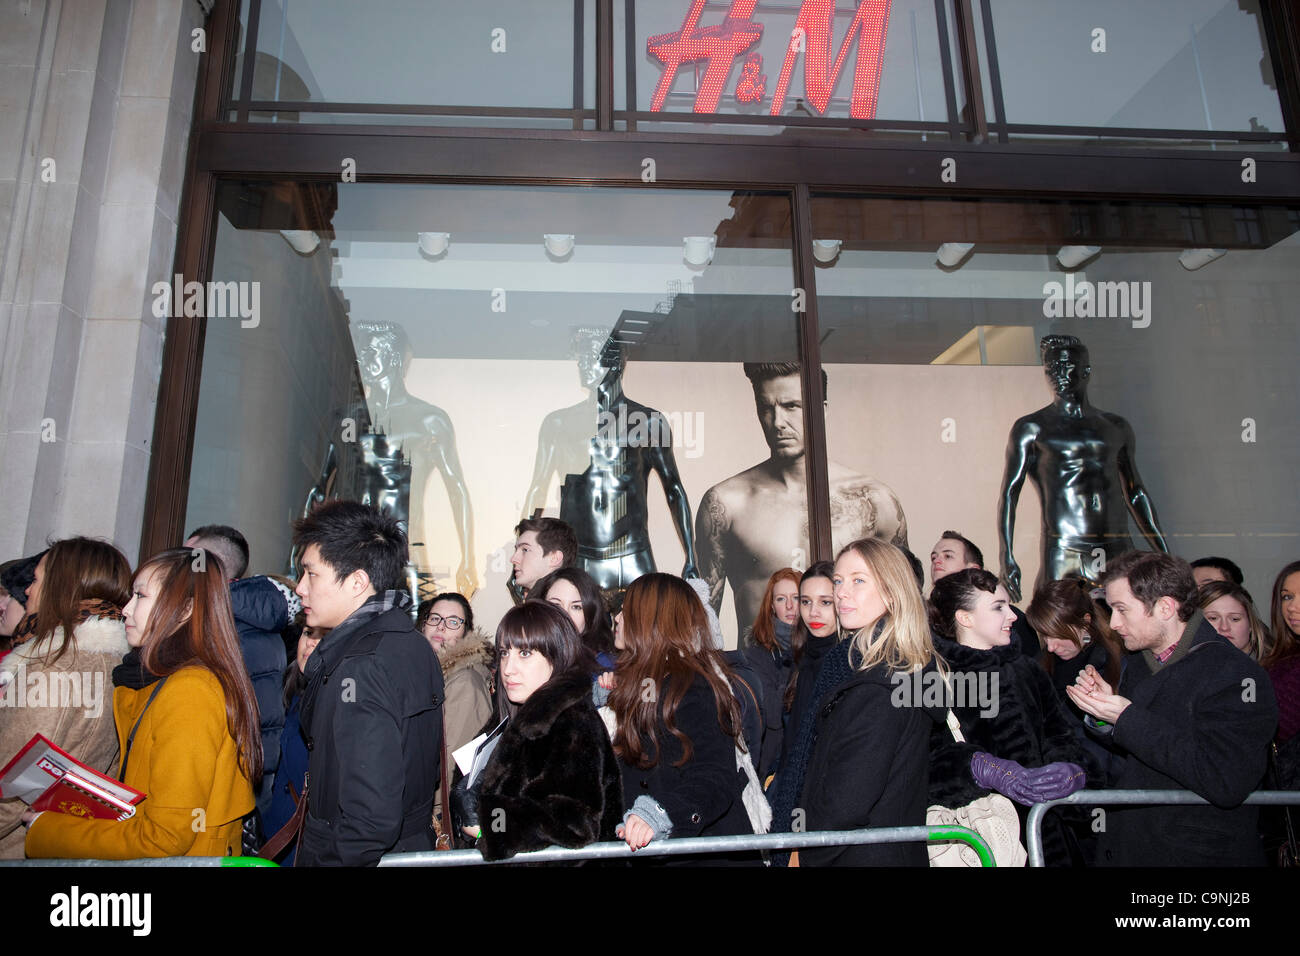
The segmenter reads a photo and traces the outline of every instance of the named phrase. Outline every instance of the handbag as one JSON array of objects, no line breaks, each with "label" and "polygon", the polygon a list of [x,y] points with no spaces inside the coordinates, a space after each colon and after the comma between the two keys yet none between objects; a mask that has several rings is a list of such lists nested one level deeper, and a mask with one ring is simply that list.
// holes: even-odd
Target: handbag
[{"label": "handbag", "polygon": [[[1000,793],[990,793],[962,807],[950,808],[934,805],[927,808],[926,823],[930,826],[960,826],[976,831],[989,846],[998,867],[1023,867],[1027,860],[1027,853],[1020,839],[1020,819],[1014,804]],[[956,841],[928,845],[929,865],[933,867],[977,867],[981,865],[978,854],[967,844]],[[949,709],[946,722],[956,742],[966,743],[954,713]]]}]

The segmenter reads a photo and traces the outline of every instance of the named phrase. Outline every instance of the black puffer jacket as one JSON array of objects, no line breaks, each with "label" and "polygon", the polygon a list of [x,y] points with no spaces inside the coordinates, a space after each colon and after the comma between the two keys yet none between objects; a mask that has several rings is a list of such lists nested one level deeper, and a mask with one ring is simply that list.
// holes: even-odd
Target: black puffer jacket
[{"label": "black puffer jacket", "polygon": [[375,865],[385,852],[432,850],[432,808],[438,783],[442,733],[443,682],[440,668],[428,640],[414,630],[407,610],[411,600],[403,593],[388,591],[373,598],[325,637],[308,661],[305,675],[308,681],[301,707],[303,734],[309,750],[309,802],[296,865]]},{"label": "black puffer jacket", "polygon": [[591,680],[588,674],[574,672],[555,678],[534,692],[518,711],[502,735],[483,774],[479,789],[479,821],[483,833],[478,845],[485,859],[495,860],[554,845],[575,848],[594,842],[614,840],[624,811],[621,772],[602,721],[592,703]]},{"label": "black puffer jacket", "polygon": [[254,781],[258,809],[263,815],[269,811],[274,780],[280,757],[280,741],[285,722],[285,709],[282,697],[283,675],[287,662],[286,649],[281,634],[288,621],[288,604],[282,591],[267,577],[259,576],[234,581],[230,586],[230,598],[244,663],[257,700],[263,751],[264,776],[260,785]]},{"label": "black puffer jacket", "polygon": [[[954,710],[966,742],[957,744],[945,722],[936,724],[931,733],[929,803],[951,808],[958,808],[990,793],[974,781],[970,768],[971,755],[981,751],[1034,769],[1060,760],[1080,765],[1094,781],[1101,770],[1074,732],[1072,721],[1064,710],[1048,677],[1037,662],[1022,655],[1017,641],[988,650],[967,647],[936,633],[932,638],[936,649],[948,664],[957,695]],[[1070,865],[1071,851],[1059,809],[1045,819],[1043,827],[1044,859],[1050,865]],[[1029,808],[1016,804],[1023,828],[1026,817]]]}]

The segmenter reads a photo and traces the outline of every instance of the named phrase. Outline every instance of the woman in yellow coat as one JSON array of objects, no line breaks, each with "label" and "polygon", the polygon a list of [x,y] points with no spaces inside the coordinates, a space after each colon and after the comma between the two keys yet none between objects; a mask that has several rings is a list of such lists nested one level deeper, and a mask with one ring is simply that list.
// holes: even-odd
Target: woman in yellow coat
[{"label": "woman in yellow coat", "polygon": [[145,857],[239,855],[243,817],[254,808],[253,782],[260,778],[262,753],[255,696],[243,666],[226,584],[217,561],[204,553],[180,548],[159,553],[136,572],[132,598],[124,610],[127,641],[133,649],[114,672],[114,715],[122,759],[119,774],[126,784],[147,794],[132,817],[122,821],[84,819],[58,813],[25,813],[27,857],[126,859]]}]

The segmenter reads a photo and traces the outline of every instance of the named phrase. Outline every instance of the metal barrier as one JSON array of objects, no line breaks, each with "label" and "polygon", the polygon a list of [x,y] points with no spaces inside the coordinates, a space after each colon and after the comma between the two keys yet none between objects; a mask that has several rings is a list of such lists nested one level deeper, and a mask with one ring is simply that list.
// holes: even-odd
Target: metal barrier
[{"label": "metal barrier", "polygon": [[279,867],[274,862],[255,857],[232,856],[214,857],[182,857],[150,858],[123,860],[78,859],[36,859],[0,861],[0,867],[142,867],[216,867],[233,868],[256,867]]},{"label": "metal barrier", "polygon": [[[1112,805],[1210,805],[1208,801],[1191,791],[1185,790],[1082,790],[1060,799],[1034,804],[1029,812],[1025,828],[1029,867],[1044,867],[1041,828],[1043,818],[1048,811],[1058,806],[1069,805],[1095,806]],[[1300,805],[1300,791],[1255,791],[1243,801],[1243,805]]]},{"label": "metal barrier", "polygon": [[[565,862],[590,859],[620,859],[761,850],[771,850],[909,842],[941,843],[957,840],[967,843],[974,849],[984,867],[995,867],[991,850],[978,833],[967,828],[952,826],[917,826],[913,827],[869,828],[856,830],[682,838],[654,841],[633,853],[624,841],[597,843],[578,849],[555,847],[526,852],[492,864]],[[486,864],[479,850],[466,850],[389,853],[380,860],[379,866],[419,867],[434,866],[469,866]]]}]

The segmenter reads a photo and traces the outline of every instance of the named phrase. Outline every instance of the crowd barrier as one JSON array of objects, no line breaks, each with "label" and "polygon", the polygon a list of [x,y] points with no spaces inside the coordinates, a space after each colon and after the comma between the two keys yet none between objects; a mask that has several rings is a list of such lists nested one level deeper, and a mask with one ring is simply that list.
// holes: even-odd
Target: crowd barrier
[{"label": "crowd barrier", "polygon": [[[1029,867],[1044,867],[1041,828],[1043,819],[1047,812],[1058,806],[1081,806],[1094,807],[1112,805],[1209,805],[1208,801],[1191,791],[1184,790],[1082,790],[1060,799],[1035,804],[1030,810],[1026,821],[1025,832]],[[1255,791],[1243,803],[1251,805],[1300,805],[1300,791]]]},{"label": "crowd barrier", "polygon": [[[597,843],[578,849],[555,847],[522,853],[496,864],[567,862],[592,859],[619,859],[721,853],[754,850],[789,850],[806,848],[908,842],[934,843],[960,841],[972,846],[984,867],[995,867],[991,850],[979,834],[967,828],[940,826],[916,826],[851,830],[682,838],[655,841],[633,853],[624,841]],[[487,863],[478,850],[466,850],[389,853],[381,859],[379,866],[473,866]]]},{"label": "crowd barrier", "polygon": [[273,862],[256,857],[231,856],[217,857],[182,857],[148,858],[125,860],[67,859],[0,860],[0,867],[28,866],[49,867],[222,867],[228,868],[259,867],[279,867]]}]

